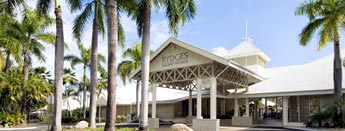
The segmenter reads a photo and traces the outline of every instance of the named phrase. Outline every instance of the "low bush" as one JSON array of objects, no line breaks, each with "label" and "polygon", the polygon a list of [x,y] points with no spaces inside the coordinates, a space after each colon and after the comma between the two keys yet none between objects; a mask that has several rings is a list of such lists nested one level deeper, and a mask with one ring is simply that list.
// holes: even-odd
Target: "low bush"
[{"label": "low bush", "polygon": [[74,117],[63,117],[61,120],[62,123],[75,123],[80,121],[78,118]]},{"label": "low bush", "polygon": [[116,118],[116,123],[122,123],[126,122],[126,116],[122,115],[118,115]]},{"label": "low bush", "polygon": [[38,120],[44,122],[52,122],[52,118],[48,116],[44,115],[42,115],[38,117]]},{"label": "low bush", "polygon": [[315,110],[317,111],[312,112],[310,116],[311,122],[310,124],[312,125],[313,122],[316,122],[320,128],[321,126],[322,128],[322,122],[326,122],[330,119],[330,115],[329,112],[322,112],[319,110]]},{"label": "low bush", "polygon": [[8,124],[10,126],[14,126],[20,124],[24,122],[26,118],[26,115],[23,115],[19,113],[1,113],[0,111],[0,123],[1,125]]}]

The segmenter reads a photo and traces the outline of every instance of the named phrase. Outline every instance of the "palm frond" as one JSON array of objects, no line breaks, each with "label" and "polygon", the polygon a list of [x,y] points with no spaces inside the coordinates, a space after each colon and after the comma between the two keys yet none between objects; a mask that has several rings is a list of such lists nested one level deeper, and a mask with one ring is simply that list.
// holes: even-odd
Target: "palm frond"
[{"label": "palm frond", "polygon": [[87,24],[92,13],[92,3],[89,3],[82,12],[81,14],[76,17],[73,23],[73,27],[72,29],[73,37],[78,41],[76,42],[80,43],[82,32],[84,32],[86,24]]},{"label": "palm frond", "polygon": [[125,43],[126,39],[124,30],[122,25],[119,19],[118,20],[118,39],[119,43],[118,43],[120,48],[124,49],[123,48],[125,47]]},{"label": "palm frond", "polygon": [[314,19],[318,16],[319,16],[322,11],[323,8],[322,7],[326,4],[322,1],[324,0],[315,0],[317,1],[310,0],[306,1],[308,0],[304,1],[300,4],[300,6],[296,8],[295,14],[298,15],[307,15],[309,19],[309,20],[313,20]]},{"label": "palm frond", "polygon": [[64,57],[64,60],[72,62],[71,63],[72,70],[73,69],[75,69],[75,65],[80,64],[84,63],[83,62],[83,60],[78,57],[74,55],[68,55]]},{"label": "palm frond", "polygon": [[56,37],[54,33],[38,33],[35,37],[39,40],[43,41],[49,44],[55,45],[55,43]]},{"label": "palm frond", "polygon": [[171,33],[175,36],[178,34],[178,29],[180,24],[183,25],[184,25],[186,21],[189,21],[195,17],[196,11],[196,6],[194,0],[182,0],[184,1],[178,0],[162,0],[164,1],[163,5],[164,4],[166,16],[168,19],[169,28]]},{"label": "palm frond", "polygon": [[95,4],[95,9],[94,13],[95,11],[94,18],[95,18],[98,25],[98,31],[102,37],[103,38],[104,38],[105,30],[105,21],[104,23],[105,15],[104,17],[105,12],[104,10],[105,6],[100,2],[102,1],[96,1]]},{"label": "palm frond", "polygon": [[1,3],[1,7],[3,8],[0,8],[2,12],[3,10],[4,12],[9,14],[13,14],[14,9],[19,6],[23,4],[24,2],[24,0],[2,0]]},{"label": "palm frond", "polygon": [[104,62],[102,63],[106,62],[106,60],[105,56],[101,55],[103,54],[99,54],[98,53],[97,58],[99,62]]},{"label": "palm frond", "polygon": [[81,9],[82,9],[83,5],[82,7],[82,0],[66,0],[66,1],[68,4],[70,8],[71,12],[72,13],[73,13]]},{"label": "palm frond", "polygon": [[122,61],[118,66],[117,71],[124,85],[126,84],[127,78],[134,69],[133,62],[131,61]]},{"label": "palm frond", "polygon": [[35,56],[39,59],[38,60],[45,62],[45,56],[43,52],[45,48],[41,43],[35,40],[31,40],[31,44],[29,46],[30,52]]},{"label": "palm frond", "polygon": [[38,0],[37,2],[36,9],[37,9],[39,14],[42,15],[48,15],[50,10],[51,6],[53,0]]},{"label": "palm frond", "polygon": [[315,31],[324,23],[325,19],[326,18],[320,18],[318,19],[312,20],[307,26],[303,28],[301,34],[299,35],[300,39],[299,38],[300,45],[304,46],[308,45],[308,44],[312,37]]},{"label": "palm frond", "polygon": [[151,7],[151,3],[150,2],[145,0],[140,0],[142,1],[137,2],[137,5],[134,5],[138,7],[136,11],[131,15],[133,20],[135,20],[137,25],[137,32],[139,37],[141,37],[143,32],[144,22],[144,13],[146,9],[146,8],[150,8]]},{"label": "palm frond", "polygon": [[318,48],[317,50],[319,51],[325,47],[332,39],[333,41],[332,30],[332,25],[328,24],[331,22],[327,21],[327,23],[326,21],[322,28],[319,32],[319,34],[318,34],[320,38],[319,37]]}]

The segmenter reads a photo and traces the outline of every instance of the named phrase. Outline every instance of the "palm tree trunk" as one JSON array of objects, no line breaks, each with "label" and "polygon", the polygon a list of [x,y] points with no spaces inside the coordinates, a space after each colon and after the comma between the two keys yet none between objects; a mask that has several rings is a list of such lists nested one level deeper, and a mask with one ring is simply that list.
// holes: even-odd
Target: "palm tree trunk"
[{"label": "palm tree trunk", "polygon": [[136,117],[139,118],[140,116],[140,99],[139,101],[140,93],[140,82],[141,81],[137,80],[136,85]]},{"label": "palm tree trunk", "polygon": [[26,87],[26,83],[28,79],[29,73],[29,64],[30,64],[29,60],[29,56],[27,52],[25,52],[24,55],[24,60],[23,75],[23,93],[21,101],[21,114],[26,115],[27,107],[26,101],[27,99],[27,90],[25,89]]},{"label": "palm tree trunk", "polygon": [[147,131],[148,129],[148,92],[149,72],[149,60],[150,56],[149,52],[150,44],[150,22],[151,8],[149,4],[150,3],[146,3],[144,15],[143,33],[142,40],[142,52],[141,61],[142,59],[141,65],[142,69],[141,70],[141,82],[142,86],[141,105],[141,118],[140,116],[141,122],[139,126],[139,130],[143,131]]},{"label": "palm tree trunk", "polygon": [[340,44],[339,40],[335,40],[334,43],[334,78],[333,76],[334,84],[334,102],[336,102],[341,98],[342,92],[342,70],[340,54]]},{"label": "palm tree trunk", "polygon": [[94,18],[93,24],[93,28],[91,53],[91,69],[90,73],[91,78],[90,93],[90,106],[89,119],[90,127],[92,128],[96,128],[96,97],[97,79],[97,71],[98,73],[97,66],[97,62],[98,38],[98,24],[96,20],[96,18]]},{"label": "palm tree trunk", "polygon": [[72,116],[70,112],[69,98],[68,92],[66,90],[65,93],[66,91],[67,103],[67,112],[68,110],[67,117],[69,112],[71,117]]},{"label": "palm tree trunk", "polygon": [[11,66],[10,53],[11,55],[10,51],[6,51],[6,56],[7,54],[6,58],[5,69],[4,70],[5,72],[9,72]]},{"label": "palm tree trunk", "polygon": [[87,90],[86,81],[86,65],[84,65],[83,70],[84,68],[83,82],[84,80],[83,85],[83,118],[86,118],[86,108],[87,100],[86,102],[87,96],[86,98],[87,93],[86,95]]},{"label": "palm tree trunk", "polygon": [[114,131],[115,122],[116,116],[116,75],[116,53],[118,41],[118,27],[117,0],[107,0],[106,3],[107,24],[108,42],[108,86],[107,90],[108,92],[107,105],[106,120],[105,131]]},{"label": "palm tree trunk", "polygon": [[64,56],[64,42],[63,23],[61,13],[61,7],[57,4],[57,0],[55,0],[55,11],[54,11],[56,18],[56,39],[55,52],[54,79],[54,88],[55,86],[54,93],[54,114],[53,121],[51,129],[53,131],[60,131],[62,130],[61,123],[61,116],[62,96],[63,76]]}]

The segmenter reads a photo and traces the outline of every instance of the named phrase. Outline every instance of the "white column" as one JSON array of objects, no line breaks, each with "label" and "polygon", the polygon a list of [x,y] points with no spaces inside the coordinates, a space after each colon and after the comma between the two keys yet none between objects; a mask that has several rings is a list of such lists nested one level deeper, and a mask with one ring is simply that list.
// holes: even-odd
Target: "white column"
[{"label": "white column", "polygon": [[216,119],[217,113],[217,82],[215,77],[211,77],[210,80],[211,84],[209,85],[211,85],[210,90],[210,119]]},{"label": "white column", "polygon": [[283,99],[283,126],[287,126],[288,124],[288,96],[284,96]]},{"label": "white column", "polygon": [[99,105],[98,117],[98,121],[100,124],[101,120],[101,106]]},{"label": "white column", "polygon": [[234,101],[234,105],[235,103],[234,108],[234,116],[237,117],[239,113],[238,114],[239,107],[238,102],[238,98],[235,98]]},{"label": "white column", "polygon": [[192,103],[193,105],[192,98],[192,90],[190,90],[189,93],[189,103],[188,110],[188,114],[191,118],[192,114],[192,110],[193,112],[192,107]]},{"label": "white column", "polygon": [[140,83],[141,82],[137,81],[136,94],[136,117],[139,118],[140,116],[140,109],[141,105],[140,107],[141,103],[140,105],[141,101],[140,103],[141,97],[141,90]]},{"label": "white column", "polygon": [[222,98],[224,99],[221,99],[221,115],[225,115],[226,114],[225,109],[226,108],[225,103],[226,99]]},{"label": "white column", "polygon": [[264,107],[265,112],[265,116],[264,116],[266,120],[268,115],[267,104],[267,99],[269,98],[265,98],[265,109]]},{"label": "white column", "polygon": [[156,84],[152,84],[152,118],[156,118]]},{"label": "white column", "polygon": [[246,116],[250,117],[249,116],[249,99],[247,98],[245,98],[245,104],[246,108],[245,112]]},{"label": "white column", "polygon": [[202,114],[201,116],[202,110],[202,95],[201,93],[202,83],[201,79],[197,79],[197,119],[202,119]]}]

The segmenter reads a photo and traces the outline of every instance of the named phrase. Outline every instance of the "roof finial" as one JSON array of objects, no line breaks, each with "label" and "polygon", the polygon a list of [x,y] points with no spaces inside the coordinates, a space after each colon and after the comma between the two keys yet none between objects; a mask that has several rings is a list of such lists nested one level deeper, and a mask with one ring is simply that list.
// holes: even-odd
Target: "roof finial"
[{"label": "roof finial", "polygon": [[245,28],[245,39],[248,39],[247,33],[248,35],[247,29],[248,31],[248,24],[247,26],[248,21],[246,17],[246,21],[245,25],[246,23]]}]

